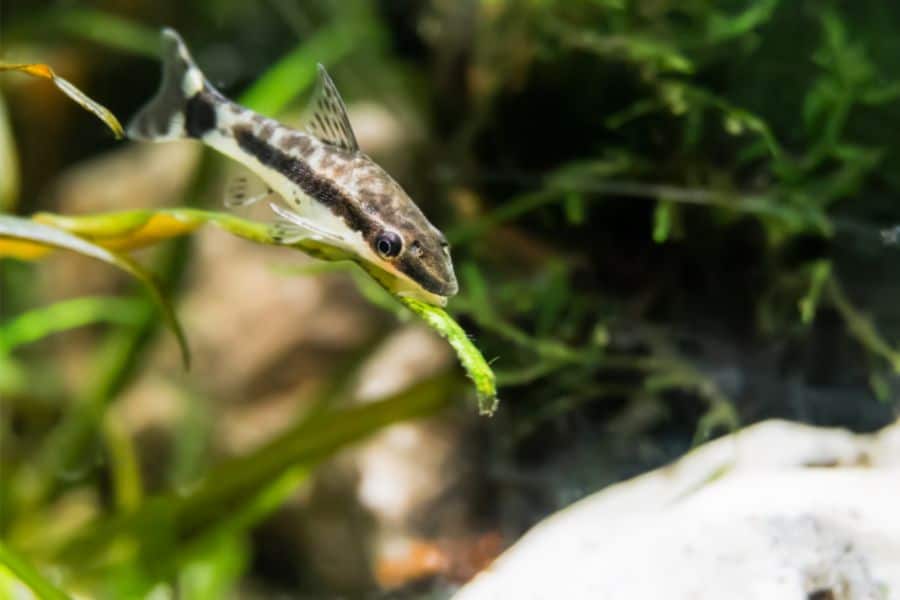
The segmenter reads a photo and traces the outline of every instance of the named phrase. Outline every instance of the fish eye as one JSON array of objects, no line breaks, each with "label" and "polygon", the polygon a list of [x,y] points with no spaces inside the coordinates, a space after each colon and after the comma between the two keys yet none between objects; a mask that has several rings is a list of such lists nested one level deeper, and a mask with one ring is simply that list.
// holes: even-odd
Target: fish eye
[{"label": "fish eye", "polygon": [[402,249],[402,240],[398,234],[392,231],[384,231],[378,235],[375,244],[375,248],[379,255],[385,258],[389,258],[396,257]]}]

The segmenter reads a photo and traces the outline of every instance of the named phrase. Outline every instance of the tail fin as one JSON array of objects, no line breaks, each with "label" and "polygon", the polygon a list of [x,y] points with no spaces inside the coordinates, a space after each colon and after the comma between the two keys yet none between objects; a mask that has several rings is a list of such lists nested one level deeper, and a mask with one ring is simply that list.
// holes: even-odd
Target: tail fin
[{"label": "tail fin", "polygon": [[163,66],[162,81],[159,91],[137,114],[127,126],[127,136],[134,140],[163,141],[187,137],[201,137],[204,132],[214,127],[216,118],[212,95],[208,93],[213,91],[200,70],[194,62],[185,44],[177,32],[168,27],[161,31]]}]

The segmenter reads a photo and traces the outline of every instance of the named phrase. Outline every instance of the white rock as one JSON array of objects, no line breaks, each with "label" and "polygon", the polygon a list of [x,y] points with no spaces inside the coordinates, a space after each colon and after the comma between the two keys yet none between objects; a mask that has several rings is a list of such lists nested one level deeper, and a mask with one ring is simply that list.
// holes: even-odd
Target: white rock
[{"label": "white rock", "polygon": [[544,520],[457,595],[456,600],[531,599],[555,598],[576,599],[783,599],[849,600],[899,598],[900,590],[900,425],[895,425],[874,436],[857,436],[844,431],[820,429],[771,420],[701,447],[674,464],[596,493]]}]

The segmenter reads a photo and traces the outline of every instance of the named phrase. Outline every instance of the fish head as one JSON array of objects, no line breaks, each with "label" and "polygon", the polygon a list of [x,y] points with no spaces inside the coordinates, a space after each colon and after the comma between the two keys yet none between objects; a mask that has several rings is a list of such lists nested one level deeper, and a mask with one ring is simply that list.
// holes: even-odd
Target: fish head
[{"label": "fish head", "polygon": [[405,191],[384,170],[361,151],[340,93],[323,66],[319,64],[317,88],[312,98],[312,114],[306,129],[324,146],[314,162],[316,171],[337,185],[342,194],[349,196],[349,202],[338,209],[347,227],[361,235],[347,236],[357,256],[370,266],[366,269],[392,292],[442,306],[459,290],[447,240],[439,230],[432,225]]},{"label": "fish head", "polygon": [[371,225],[364,237],[367,248],[367,260],[384,273],[378,279],[396,294],[443,306],[447,300],[458,292],[458,285],[447,239],[441,231],[430,222],[403,189],[384,174],[375,184],[374,189],[360,188],[358,196],[364,211],[372,216]]}]

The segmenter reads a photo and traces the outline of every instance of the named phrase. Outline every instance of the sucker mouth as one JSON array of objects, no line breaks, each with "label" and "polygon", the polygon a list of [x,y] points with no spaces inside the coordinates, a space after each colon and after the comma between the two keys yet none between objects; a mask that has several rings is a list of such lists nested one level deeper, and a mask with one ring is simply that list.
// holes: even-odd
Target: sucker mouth
[{"label": "sucker mouth", "polygon": [[433,292],[445,297],[450,297],[456,295],[459,290],[458,282],[454,279],[446,284],[445,283],[442,290],[438,292]]},{"label": "sucker mouth", "polygon": [[437,273],[429,269],[421,262],[410,256],[403,256],[395,263],[394,268],[423,289],[430,293],[447,297],[455,295],[458,291],[458,285],[451,266],[440,268]]},{"label": "sucker mouth", "polygon": [[454,278],[448,281],[441,281],[435,278],[429,278],[417,282],[423,289],[430,293],[447,298],[451,297],[457,294],[459,290],[458,281]]}]

